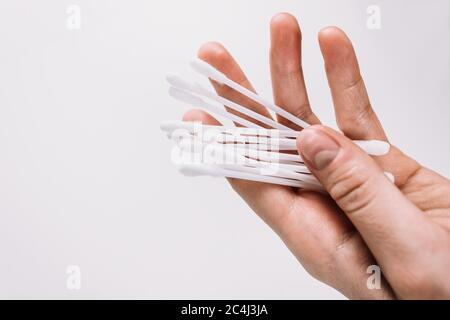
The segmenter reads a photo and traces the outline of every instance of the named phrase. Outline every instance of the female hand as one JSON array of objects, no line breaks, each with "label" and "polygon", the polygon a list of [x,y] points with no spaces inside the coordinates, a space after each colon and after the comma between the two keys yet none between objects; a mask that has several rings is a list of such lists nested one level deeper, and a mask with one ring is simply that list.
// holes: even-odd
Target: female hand
[{"label": "female hand", "polygon": [[[232,186],[258,215],[277,233],[310,274],[340,291],[349,298],[450,298],[450,222],[450,184],[449,180],[425,168],[393,146],[387,156],[370,158],[349,139],[368,140],[375,139],[388,141],[385,133],[370,104],[351,42],[342,31],[331,26],[320,31],[319,40],[339,128],[346,136],[323,126],[311,110],[302,72],[301,59],[301,33],[296,19],[288,14],[278,14],[271,21],[270,65],[275,103],[314,126],[302,131],[298,139],[299,151],[310,170],[323,184],[329,195],[280,186],[235,179],[229,179]],[[199,51],[199,57],[250,90],[254,89],[236,62],[224,47],[217,43],[206,43]],[[228,87],[212,82],[218,94],[269,117],[267,110]],[[367,287],[368,267],[372,265],[378,265],[383,275],[381,286],[377,291]],[[217,120],[201,110],[191,110],[184,117],[184,121],[200,121],[206,124],[219,124]],[[299,131],[297,126],[283,118],[277,118],[279,122]],[[383,173],[387,171],[395,176],[395,186]]]}]

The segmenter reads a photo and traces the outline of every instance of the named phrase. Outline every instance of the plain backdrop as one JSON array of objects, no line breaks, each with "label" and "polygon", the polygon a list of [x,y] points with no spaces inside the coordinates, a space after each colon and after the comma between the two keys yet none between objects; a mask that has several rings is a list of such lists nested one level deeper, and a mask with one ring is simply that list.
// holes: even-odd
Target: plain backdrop
[{"label": "plain backdrop", "polygon": [[[194,77],[188,63],[203,42],[214,40],[224,43],[235,56],[262,95],[271,97],[268,57],[270,19],[276,12],[287,11],[299,18],[303,34],[303,61],[306,80],[313,108],[325,123],[335,127],[332,106],[317,40],[317,32],[324,26],[337,25],[346,31],[353,41],[372,102],[392,142],[424,164],[449,177],[450,171],[449,132],[449,0],[317,1],[168,0],[160,1],[136,0],[2,0],[0,4],[0,298],[272,298],[276,299],[319,298],[344,298],[339,293],[310,277],[279,239],[243,202],[221,178],[185,178],[178,173],[170,160],[171,144],[159,130],[160,120],[179,119],[187,107],[168,98],[165,74],[170,71]],[[76,4],[81,10],[81,30],[68,30],[66,8]],[[81,273],[81,290],[68,290],[66,268],[71,265],[79,266]],[[381,10],[381,30],[369,30],[366,25],[369,5],[378,5]]]}]

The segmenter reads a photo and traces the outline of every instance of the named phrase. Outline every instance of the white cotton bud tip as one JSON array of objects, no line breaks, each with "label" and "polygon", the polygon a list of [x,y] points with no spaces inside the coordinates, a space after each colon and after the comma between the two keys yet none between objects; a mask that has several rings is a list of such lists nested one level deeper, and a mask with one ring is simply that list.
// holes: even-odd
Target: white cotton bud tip
[{"label": "white cotton bud tip", "polygon": [[200,59],[195,59],[190,62],[190,66],[197,72],[201,74],[218,82],[223,83],[226,78],[222,73],[210,65],[206,62]]},{"label": "white cotton bud tip", "polygon": [[366,151],[367,154],[374,156],[380,156],[388,154],[390,149],[390,144],[387,142],[379,140],[355,140],[354,143],[355,143],[361,148]]},{"label": "white cotton bud tip", "polygon": [[178,100],[189,104],[193,106],[200,106],[204,104],[203,100],[202,99],[191,94],[187,92],[174,87],[170,87],[169,90],[169,95]]},{"label": "white cotton bud tip", "polygon": [[160,124],[160,130],[166,132],[168,132],[172,130],[173,124],[168,121],[162,121]]},{"label": "white cotton bud tip", "polygon": [[173,73],[169,73],[168,75],[167,73],[166,79],[169,84],[176,88],[187,90],[191,90],[193,88],[192,87],[191,83],[188,82],[178,75]]},{"label": "white cotton bud tip", "polygon": [[395,178],[393,174],[389,172],[385,171],[384,173],[389,180],[393,183],[395,183]]},{"label": "white cotton bud tip", "polygon": [[205,165],[199,164],[190,164],[188,165],[181,165],[178,169],[179,172],[184,175],[190,177],[202,176],[210,174],[209,170]]}]

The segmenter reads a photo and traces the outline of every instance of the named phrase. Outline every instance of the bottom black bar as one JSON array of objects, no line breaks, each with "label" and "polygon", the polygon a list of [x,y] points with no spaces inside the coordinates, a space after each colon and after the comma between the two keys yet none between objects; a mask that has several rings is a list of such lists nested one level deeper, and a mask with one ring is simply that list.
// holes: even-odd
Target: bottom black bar
[{"label": "bottom black bar", "polygon": [[77,316],[91,315],[96,312],[103,316],[123,316],[128,318],[134,314],[141,316],[138,318],[149,319],[159,318],[168,319],[306,319],[323,315],[337,315],[356,316],[360,319],[378,317],[383,319],[393,312],[401,312],[403,318],[409,315],[416,317],[424,316],[428,318],[433,314],[446,314],[450,306],[449,301],[338,301],[330,300],[318,301],[308,300],[304,301],[290,300],[123,300],[59,300],[55,301],[45,300],[39,301],[33,300],[17,301],[8,300],[0,302],[1,311],[6,312],[9,308],[16,316],[22,313],[31,313],[35,315],[41,313],[46,315],[57,314],[63,308],[64,314],[59,313],[60,319],[64,319],[64,315]]}]

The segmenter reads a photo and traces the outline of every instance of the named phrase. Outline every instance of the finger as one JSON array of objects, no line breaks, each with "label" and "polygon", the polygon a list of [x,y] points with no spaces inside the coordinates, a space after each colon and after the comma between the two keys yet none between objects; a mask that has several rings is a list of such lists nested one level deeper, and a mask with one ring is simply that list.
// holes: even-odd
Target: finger
[{"label": "finger", "polygon": [[[198,52],[198,57],[217,69],[223,73],[232,80],[238,83],[244,87],[254,92],[255,90],[245,75],[240,67],[231,55],[221,44],[214,42],[210,42],[203,45]],[[239,93],[228,86],[212,81],[212,83],[217,93],[221,96],[237,103],[263,115],[271,119],[271,116],[267,109],[259,104]],[[228,111],[241,117],[267,128],[267,126],[237,111],[227,108]]]},{"label": "finger", "polygon": [[[329,27],[322,30],[319,34],[319,41],[324,60],[329,84],[333,99],[337,122],[339,127],[347,137],[354,139],[367,140],[371,139],[388,140],[378,118],[372,108],[369,99],[364,83],[362,79],[354,49],[350,41],[343,31],[334,27]],[[376,158],[377,163],[386,171],[390,172],[395,178],[395,184],[399,187],[403,187],[410,178],[416,173],[420,166],[417,162],[404,154],[397,148],[392,146],[388,155]]]},{"label": "finger", "polygon": [[[294,115],[310,124],[317,124],[321,122],[312,111],[310,105],[305,85],[301,62],[301,32],[297,20],[292,15],[285,13],[280,13],[272,18],[270,26],[271,36],[270,62],[273,92],[275,103]],[[301,129],[292,122],[281,117],[277,117],[279,122],[297,130]]]},{"label": "finger", "polygon": [[299,150],[306,164],[314,175],[318,178],[332,197],[353,223],[379,262],[386,263],[402,263],[406,261],[396,261],[400,249],[402,253],[402,259],[413,258],[426,246],[420,239],[426,239],[425,234],[430,231],[430,224],[422,212],[409,201],[403,195],[386,177],[375,161],[343,135],[331,129],[321,126],[314,126],[302,131],[298,139]]},{"label": "finger", "polygon": [[371,139],[388,140],[381,125],[371,106],[367,92],[360,71],[357,59],[352,45],[350,41],[343,31],[335,27],[329,27],[319,31],[319,42],[324,60],[326,72],[333,100],[336,116],[337,124],[347,137],[354,139],[368,140]]}]

